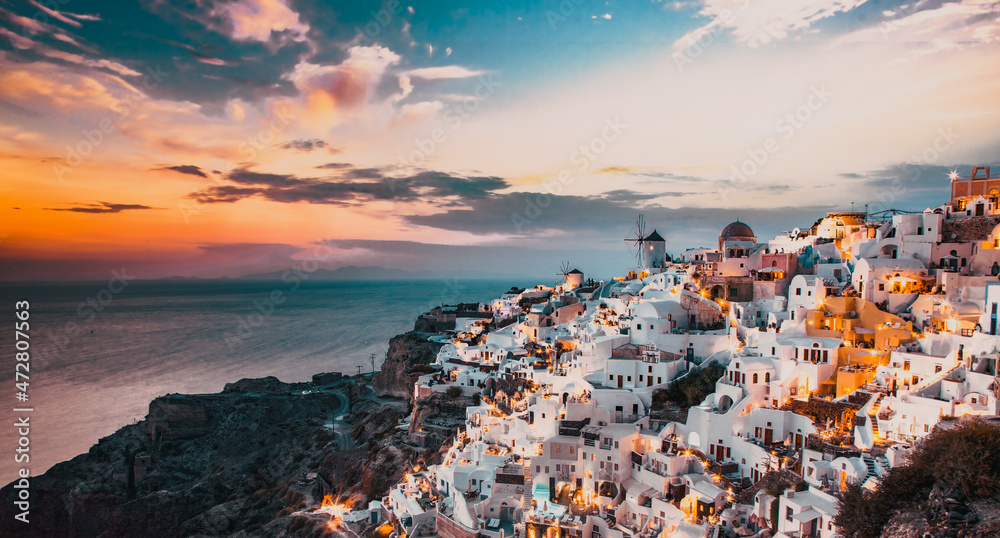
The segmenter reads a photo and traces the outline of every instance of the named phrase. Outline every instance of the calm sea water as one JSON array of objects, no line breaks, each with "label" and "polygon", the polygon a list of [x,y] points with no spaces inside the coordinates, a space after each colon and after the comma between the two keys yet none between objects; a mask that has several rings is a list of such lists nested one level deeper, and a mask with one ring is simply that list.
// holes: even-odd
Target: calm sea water
[{"label": "calm sea water", "polygon": [[[14,302],[30,300],[30,338],[33,354],[28,403],[35,409],[31,416],[30,470],[36,477],[55,464],[88,450],[98,439],[146,415],[150,399],[168,393],[208,393],[220,391],[226,383],[243,378],[273,375],[284,381],[303,381],[322,371],[371,372],[371,356],[374,352],[376,369],[382,362],[391,336],[410,330],[417,315],[440,303],[487,301],[516,285],[526,286],[532,281],[448,280],[307,283],[294,290],[291,283],[240,281],[198,282],[131,282],[119,293],[111,294],[103,283],[0,286],[0,409],[15,407],[14,366]],[[9,426],[0,429],[0,485],[12,481],[21,465],[14,462],[15,434]]]}]

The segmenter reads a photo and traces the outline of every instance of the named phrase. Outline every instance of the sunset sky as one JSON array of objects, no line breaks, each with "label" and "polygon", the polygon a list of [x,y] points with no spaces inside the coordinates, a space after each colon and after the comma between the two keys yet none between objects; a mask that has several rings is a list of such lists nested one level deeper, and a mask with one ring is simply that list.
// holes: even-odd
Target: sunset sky
[{"label": "sunset sky", "polygon": [[967,175],[974,164],[1000,166],[1000,1],[771,0],[492,2],[322,2],[311,0],[164,1],[0,0],[0,280],[91,279],[127,266],[138,278],[230,276],[281,270],[313,256],[326,268],[375,265],[409,270],[553,275],[563,259],[598,278],[620,274],[631,260],[624,241],[639,213],[666,238],[670,253],[713,244],[723,225],[739,217],[763,239],[794,227],[806,227],[827,211],[855,208],[921,210],[947,201],[949,171]]}]

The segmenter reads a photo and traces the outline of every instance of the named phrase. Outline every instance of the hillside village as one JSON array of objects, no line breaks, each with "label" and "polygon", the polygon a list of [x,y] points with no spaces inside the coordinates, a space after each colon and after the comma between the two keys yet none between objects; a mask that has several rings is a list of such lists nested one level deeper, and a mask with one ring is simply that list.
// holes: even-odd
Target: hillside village
[{"label": "hillside village", "polygon": [[[878,478],[904,460],[913,442],[966,415],[997,417],[1000,280],[1000,179],[977,167],[968,178],[953,177],[950,202],[921,212],[831,212],[811,225],[766,239],[756,237],[750,223],[735,221],[721,230],[717,244],[671,257],[661,233],[639,229],[637,266],[611,281],[597,282],[566,266],[558,286],[511,290],[485,305],[440,308],[437,315],[455,320],[455,332],[438,338],[443,345],[432,367],[415,381],[415,402],[434,396],[474,398],[462,424],[412,424],[409,441],[428,448],[450,443],[441,464],[415,468],[382,499],[371,502],[371,514],[400,537],[487,538],[601,538],[751,536],[773,527],[779,537],[836,537],[837,494],[849,485],[875,488]],[[669,414],[662,397],[670,384],[708,372],[721,373],[712,392],[684,412]]]}]

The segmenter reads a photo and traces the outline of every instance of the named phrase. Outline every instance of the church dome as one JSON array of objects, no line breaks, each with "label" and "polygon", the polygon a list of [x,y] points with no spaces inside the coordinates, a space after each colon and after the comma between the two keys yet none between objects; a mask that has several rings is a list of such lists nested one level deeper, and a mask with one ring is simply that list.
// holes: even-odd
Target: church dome
[{"label": "church dome", "polygon": [[720,236],[721,239],[738,238],[745,238],[755,237],[753,231],[748,225],[737,220],[738,221],[731,223],[724,228]]}]

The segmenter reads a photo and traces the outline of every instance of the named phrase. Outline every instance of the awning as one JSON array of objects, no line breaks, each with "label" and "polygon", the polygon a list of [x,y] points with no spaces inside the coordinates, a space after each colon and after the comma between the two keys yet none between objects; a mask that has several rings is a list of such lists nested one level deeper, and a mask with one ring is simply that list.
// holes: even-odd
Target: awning
[{"label": "awning", "polygon": [[809,510],[803,511],[793,515],[792,519],[801,523],[805,523],[813,520],[821,516],[821,514],[815,510],[811,509]]}]

